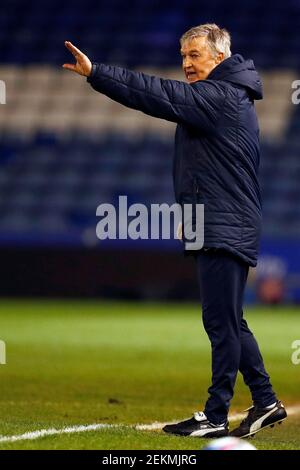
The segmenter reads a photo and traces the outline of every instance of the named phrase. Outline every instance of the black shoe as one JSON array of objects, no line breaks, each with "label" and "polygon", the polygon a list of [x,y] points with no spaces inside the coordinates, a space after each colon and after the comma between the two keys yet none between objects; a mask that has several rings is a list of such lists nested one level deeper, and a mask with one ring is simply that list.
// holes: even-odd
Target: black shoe
[{"label": "black shoe", "polygon": [[241,438],[251,436],[266,427],[273,427],[275,423],[281,424],[284,419],[286,419],[287,415],[286,411],[283,405],[280,401],[277,401],[273,408],[270,409],[266,408],[258,408],[257,406],[253,406],[248,409],[248,414],[246,418],[242,421],[238,427],[229,433],[230,436]]},{"label": "black shoe", "polygon": [[178,423],[164,426],[163,431],[167,433],[183,436],[200,437],[210,438],[227,436],[229,432],[228,429],[228,422],[219,425],[215,425],[208,421],[206,415],[202,412],[196,412],[192,418]]}]

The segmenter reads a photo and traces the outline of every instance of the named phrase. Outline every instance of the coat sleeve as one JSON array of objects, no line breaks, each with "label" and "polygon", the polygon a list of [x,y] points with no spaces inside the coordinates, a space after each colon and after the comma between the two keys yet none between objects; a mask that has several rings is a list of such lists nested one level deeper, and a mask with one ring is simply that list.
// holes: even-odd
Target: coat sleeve
[{"label": "coat sleeve", "polygon": [[178,123],[184,123],[208,131],[214,129],[225,99],[225,94],[221,86],[213,81],[200,81],[190,84],[175,80],[164,79],[138,72],[132,71],[119,67],[93,63],[91,76],[87,80],[95,90],[130,108],[138,110],[155,117]]}]

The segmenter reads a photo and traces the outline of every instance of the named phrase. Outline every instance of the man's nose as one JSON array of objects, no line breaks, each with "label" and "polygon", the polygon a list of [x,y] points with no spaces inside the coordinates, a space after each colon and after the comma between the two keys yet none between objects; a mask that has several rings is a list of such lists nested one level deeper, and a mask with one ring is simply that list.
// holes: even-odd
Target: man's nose
[{"label": "man's nose", "polygon": [[183,67],[186,68],[190,67],[192,64],[190,59],[189,58],[185,58],[183,61]]}]

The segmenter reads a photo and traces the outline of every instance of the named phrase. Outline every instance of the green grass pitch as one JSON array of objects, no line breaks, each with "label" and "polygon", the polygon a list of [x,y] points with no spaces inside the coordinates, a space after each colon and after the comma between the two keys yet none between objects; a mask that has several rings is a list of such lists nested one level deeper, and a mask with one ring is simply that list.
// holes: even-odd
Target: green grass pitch
[{"label": "green grass pitch", "polygon": [[[194,411],[203,409],[210,380],[210,350],[208,340],[202,326],[200,305],[192,304],[125,303],[86,301],[61,301],[1,300],[0,305],[0,339],[6,342],[8,364],[0,366],[1,391],[0,396],[0,436],[8,436],[43,429],[99,423],[126,425],[81,433],[47,436],[38,439],[6,443],[0,442],[0,449],[184,449],[199,450],[207,441],[195,438],[184,438],[166,435],[160,431],[140,431],[127,426],[131,425],[173,421],[189,417]],[[300,365],[294,365],[291,360],[293,340],[300,339],[300,311],[291,307],[246,308],[246,317],[259,342],[276,392],[287,407],[300,405]],[[294,414],[280,426],[260,432],[251,442],[259,449],[300,449],[300,415]],[[230,413],[240,412],[251,405],[248,391],[239,376]]]}]

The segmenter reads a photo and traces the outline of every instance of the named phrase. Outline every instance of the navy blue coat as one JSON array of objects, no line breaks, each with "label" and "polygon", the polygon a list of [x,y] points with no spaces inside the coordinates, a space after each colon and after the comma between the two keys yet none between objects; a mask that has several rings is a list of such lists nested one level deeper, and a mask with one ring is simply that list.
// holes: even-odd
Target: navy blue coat
[{"label": "navy blue coat", "polygon": [[241,55],[236,54],[220,63],[210,74],[206,80],[189,83],[159,78],[117,67],[93,63],[91,76],[87,79],[93,88],[121,104],[153,116],[177,123],[175,142],[174,172],[173,172],[176,201],[181,204],[186,203],[204,203],[204,247],[222,248],[238,256],[252,266],[256,266],[261,228],[261,205],[260,190],[257,176],[260,156],[259,141],[259,129],[253,100],[262,99],[262,86],[252,60],[244,60]]}]

